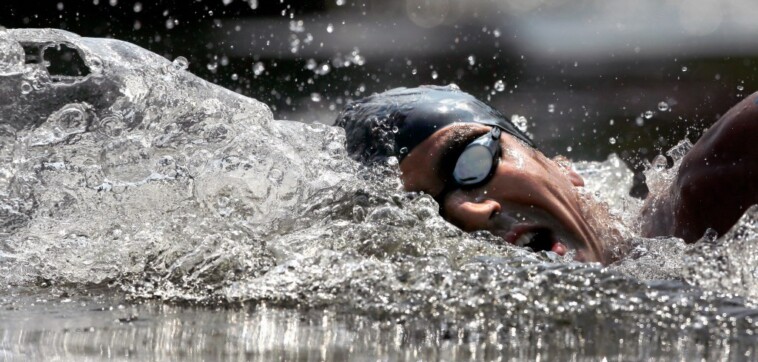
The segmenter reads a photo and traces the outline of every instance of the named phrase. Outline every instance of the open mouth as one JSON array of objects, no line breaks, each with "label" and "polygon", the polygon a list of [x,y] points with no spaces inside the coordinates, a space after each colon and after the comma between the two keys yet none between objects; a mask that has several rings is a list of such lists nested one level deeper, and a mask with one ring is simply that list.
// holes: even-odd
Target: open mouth
[{"label": "open mouth", "polygon": [[527,230],[520,230],[521,232],[514,238],[510,240],[512,244],[523,247],[527,247],[536,252],[545,251],[551,251],[562,256],[568,252],[569,248],[567,245],[559,240],[551,229],[544,227],[534,227]]}]

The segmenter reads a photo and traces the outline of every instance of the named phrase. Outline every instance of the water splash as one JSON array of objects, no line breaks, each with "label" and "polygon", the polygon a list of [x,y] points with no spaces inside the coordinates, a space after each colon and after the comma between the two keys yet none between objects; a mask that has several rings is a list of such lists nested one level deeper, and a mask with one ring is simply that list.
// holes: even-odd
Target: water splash
[{"label": "water splash", "polygon": [[[0,295],[15,287],[40,292],[52,287],[74,294],[104,286],[133,298],[203,302],[214,306],[233,303],[329,308],[382,319],[390,317],[408,321],[431,321],[463,340],[480,341],[490,332],[526,330],[533,334],[492,337],[497,341],[529,341],[562,326],[572,326],[565,337],[587,340],[610,331],[631,331],[620,339],[642,334],[662,339],[678,338],[697,346],[699,336],[738,336],[752,344],[757,323],[739,316],[754,315],[752,266],[758,257],[753,251],[756,209],[751,209],[734,230],[716,243],[684,246],[676,240],[628,238],[628,256],[610,267],[577,263],[550,253],[535,254],[506,244],[487,232],[466,234],[439,217],[437,203],[428,195],[402,192],[396,163],[365,169],[346,157],[343,130],[327,126],[274,120],[266,105],[212,85],[187,72],[177,72],[170,61],[125,42],[83,38],[61,31],[19,30],[7,32],[10,42],[47,44],[66,42],[81,51],[90,68],[100,66],[99,72],[69,84],[50,84],[24,96],[19,90],[21,83],[37,76],[44,80],[45,69],[25,68],[23,74],[0,76],[0,91],[10,102],[0,104],[0,281]],[[613,155],[604,163],[576,163],[575,168],[587,181],[586,195],[602,201],[620,227],[632,230],[640,202],[627,195],[633,174]],[[651,188],[664,187],[671,178],[663,168],[648,176]],[[684,145],[669,152],[674,159],[687,150]],[[543,343],[565,346],[556,340]],[[722,257],[707,261],[711,253]],[[723,294],[721,288],[739,296]]]}]

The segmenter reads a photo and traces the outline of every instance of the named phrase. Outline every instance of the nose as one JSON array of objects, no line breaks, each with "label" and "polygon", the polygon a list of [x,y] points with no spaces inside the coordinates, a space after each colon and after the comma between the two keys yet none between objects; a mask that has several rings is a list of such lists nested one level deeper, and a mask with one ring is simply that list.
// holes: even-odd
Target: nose
[{"label": "nose", "polygon": [[492,216],[501,211],[501,204],[495,200],[487,199],[477,200],[455,195],[450,195],[445,202],[444,209],[446,218],[466,231],[482,230],[487,229]]}]

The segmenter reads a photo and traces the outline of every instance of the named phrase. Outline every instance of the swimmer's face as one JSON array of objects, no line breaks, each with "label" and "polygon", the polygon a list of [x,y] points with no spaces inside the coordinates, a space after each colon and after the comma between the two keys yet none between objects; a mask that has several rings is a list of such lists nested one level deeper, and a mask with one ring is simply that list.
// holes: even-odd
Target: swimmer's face
[{"label": "swimmer's face", "polygon": [[466,231],[487,230],[514,245],[527,246],[537,250],[548,250],[564,256],[569,250],[576,250],[576,260],[606,262],[603,245],[583,213],[577,187],[583,186],[583,179],[568,167],[547,158],[540,152],[522,143],[512,136],[503,132],[499,141],[502,150],[499,161],[492,175],[485,183],[469,188],[457,187],[451,175],[463,147],[478,137],[488,133],[492,127],[476,124],[458,124],[450,125],[436,132],[413,149],[400,164],[404,187],[409,191],[422,191],[435,197],[440,204],[442,213],[446,219]]}]

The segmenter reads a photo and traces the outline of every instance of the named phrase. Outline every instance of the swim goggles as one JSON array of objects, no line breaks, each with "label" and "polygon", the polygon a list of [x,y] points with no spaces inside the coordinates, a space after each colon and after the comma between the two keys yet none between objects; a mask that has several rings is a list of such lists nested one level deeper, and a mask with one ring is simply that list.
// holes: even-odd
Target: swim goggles
[{"label": "swim goggles", "polygon": [[499,139],[501,135],[501,129],[497,127],[492,127],[491,131],[468,144],[458,158],[452,175],[457,186],[464,188],[471,188],[479,186],[487,182],[494,173],[500,159],[501,149],[499,143]]}]

